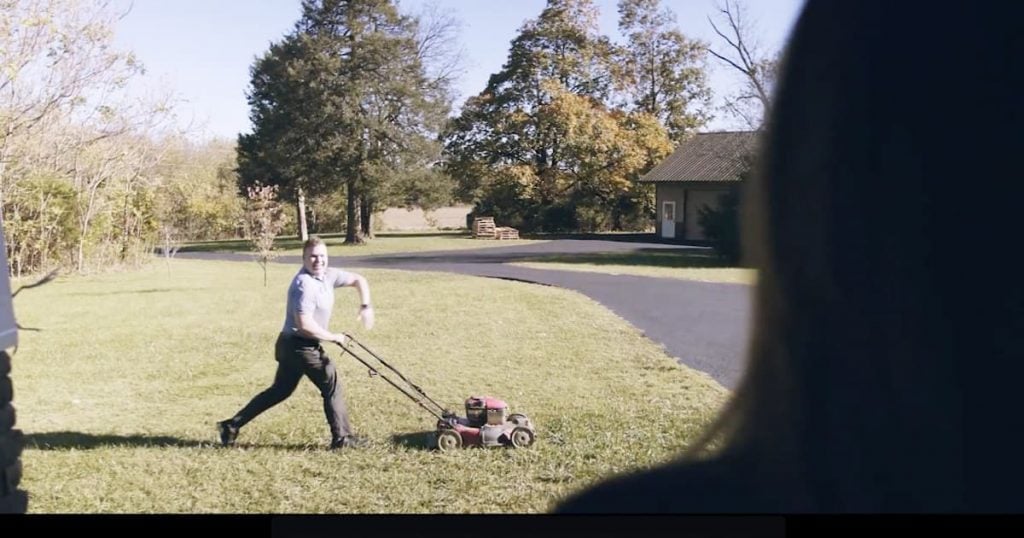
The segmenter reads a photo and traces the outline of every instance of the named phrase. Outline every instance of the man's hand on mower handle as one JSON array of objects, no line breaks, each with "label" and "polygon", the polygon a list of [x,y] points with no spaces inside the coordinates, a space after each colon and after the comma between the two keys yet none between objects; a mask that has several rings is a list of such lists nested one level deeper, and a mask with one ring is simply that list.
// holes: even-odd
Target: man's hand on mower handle
[{"label": "man's hand on mower handle", "polygon": [[349,337],[344,333],[333,333],[330,341],[342,347],[344,347],[347,342]]}]

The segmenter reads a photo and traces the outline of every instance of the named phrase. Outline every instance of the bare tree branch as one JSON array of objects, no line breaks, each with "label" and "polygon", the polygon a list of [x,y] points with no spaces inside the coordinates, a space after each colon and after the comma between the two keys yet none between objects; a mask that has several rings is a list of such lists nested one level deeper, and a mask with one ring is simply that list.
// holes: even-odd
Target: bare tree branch
[{"label": "bare tree branch", "polygon": [[708,51],[709,53],[717,58],[733,67],[740,72],[745,75],[750,76],[751,72],[748,68],[741,66],[734,62],[730,59],[720,54],[709,48]]},{"label": "bare tree branch", "polygon": [[732,41],[728,36],[718,29],[713,20],[708,16],[708,20],[716,34],[726,41],[729,46],[735,49],[740,47],[740,45]]},{"label": "bare tree branch", "polygon": [[441,9],[437,3],[431,2],[424,7],[419,14],[420,25],[417,29],[416,56],[423,64],[432,80],[434,86],[446,86],[464,71],[465,50],[457,45],[457,39],[461,24],[458,19]]},{"label": "bare tree branch", "polygon": [[719,14],[724,20],[726,27],[724,32],[709,16],[708,19],[714,31],[727,45],[727,51],[719,52],[709,48],[708,52],[717,59],[735,70],[743,77],[746,90],[726,102],[725,109],[750,124],[751,113],[738,111],[743,107],[735,106],[741,102],[755,100],[760,107],[760,120],[754,122],[759,128],[771,105],[771,93],[777,67],[777,56],[766,55],[761,53],[754,38],[755,31],[753,27],[745,23],[744,15],[745,9],[741,3],[729,0],[725,0],[725,4],[717,6]]}]

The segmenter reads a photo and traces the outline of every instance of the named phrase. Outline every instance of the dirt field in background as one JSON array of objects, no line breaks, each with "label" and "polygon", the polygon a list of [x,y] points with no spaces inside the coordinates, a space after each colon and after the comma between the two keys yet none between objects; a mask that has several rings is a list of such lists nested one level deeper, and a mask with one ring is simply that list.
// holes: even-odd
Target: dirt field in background
[{"label": "dirt field in background", "polygon": [[466,215],[472,211],[472,205],[441,208],[426,214],[420,209],[409,210],[402,208],[390,208],[375,216],[381,231],[430,230],[437,229],[466,228]]}]

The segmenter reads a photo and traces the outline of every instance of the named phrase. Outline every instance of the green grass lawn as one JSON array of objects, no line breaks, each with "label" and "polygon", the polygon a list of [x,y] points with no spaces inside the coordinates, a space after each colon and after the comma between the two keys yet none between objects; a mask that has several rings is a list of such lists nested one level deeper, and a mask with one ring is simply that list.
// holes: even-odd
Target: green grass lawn
[{"label": "green grass lawn", "polygon": [[[543,240],[485,240],[473,239],[468,232],[450,231],[436,232],[390,232],[377,234],[375,238],[362,245],[344,245],[345,238],[344,234],[324,234],[320,236],[325,242],[331,255],[356,256],[412,252],[473,249],[537,243]],[[182,252],[210,251],[250,252],[251,248],[247,240],[221,240],[190,243],[183,246]],[[295,236],[286,236],[275,239],[275,248],[280,255],[300,255],[302,242]]]},{"label": "green grass lawn", "polygon": [[628,253],[608,253],[576,254],[552,257],[547,257],[511,264],[539,269],[594,272],[692,280],[708,282],[750,284],[756,284],[756,270],[752,269],[726,266],[717,259],[710,250],[678,250],[646,249],[638,252]]},{"label": "green grass lawn", "polygon": [[22,333],[12,372],[19,427],[27,434],[22,487],[31,493],[30,513],[240,513],[531,513],[548,511],[559,499],[604,477],[666,462],[688,445],[724,402],[728,392],[705,375],[679,365],[634,328],[592,300],[567,290],[522,283],[435,273],[369,270],[378,322],[372,332],[356,327],[357,293],[339,289],[332,328],[349,331],[443,404],[460,412],[467,396],[485,394],[506,399],[512,411],[528,414],[537,426],[537,442],[529,449],[465,449],[450,453],[431,451],[425,446],[436,420],[380,378],[371,378],[363,365],[329,348],[338,365],[355,429],[374,443],[369,449],[337,452],[325,450],[329,436],[317,390],[304,379],[294,395],[241,430],[238,448],[223,449],[215,441],[214,422],[228,417],[271,382],[275,366],[271,347],[282,322],[286,286],[296,267],[271,264],[268,288],[257,264],[172,260],[170,270],[161,262],[135,272],[64,278],[16,297],[18,322],[43,331]]}]

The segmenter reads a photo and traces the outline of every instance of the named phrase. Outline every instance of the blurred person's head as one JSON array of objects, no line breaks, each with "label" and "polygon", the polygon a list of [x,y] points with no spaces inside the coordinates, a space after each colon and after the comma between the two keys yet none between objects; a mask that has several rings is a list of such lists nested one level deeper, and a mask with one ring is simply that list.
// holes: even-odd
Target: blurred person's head
[{"label": "blurred person's head", "polygon": [[1021,465],[1007,467],[1023,409],[1010,390],[1019,386],[1024,353],[1024,283],[1014,261],[1024,242],[1021,154],[1021,72],[1024,35],[1018,6],[983,3],[944,5],[874,1],[839,3],[812,0],[807,3],[788,46],[757,169],[745,196],[744,251],[759,271],[748,373],[713,432],[723,440],[723,458],[757,458],[792,490],[786,492],[801,509],[871,511],[1018,508],[1024,505],[1024,496],[1004,498]]}]

